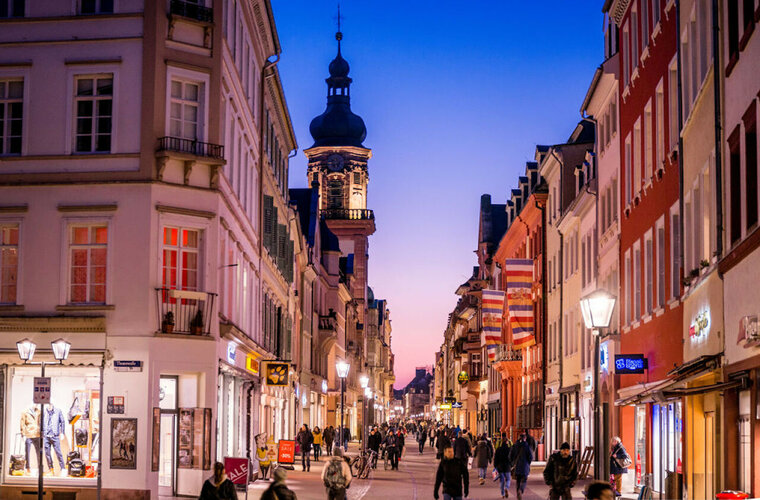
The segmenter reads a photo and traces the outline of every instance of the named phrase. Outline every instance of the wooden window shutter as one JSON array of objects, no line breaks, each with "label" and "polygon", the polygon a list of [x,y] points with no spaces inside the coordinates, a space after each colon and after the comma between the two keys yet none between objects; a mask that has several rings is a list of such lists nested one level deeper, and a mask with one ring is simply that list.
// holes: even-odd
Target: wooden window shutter
[{"label": "wooden window shutter", "polygon": [[284,275],[286,254],[287,236],[287,227],[284,225],[278,224],[278,232],[277,247],[275,250],[277,257],[277,265],[280,271]]},{"label": "wooden window shutter", "polygon": [[272,244],[273,224],[273,197],[264,195],[263,224],[263,243],[265,248],[270,249]]},{"label": "wooden window shutter", "polygon": [[272,235],[271,239],[270,244],[267,248],[273,260],[276,260],[276,256],[278,237],[278,208],[273,206],[272,213]]}]

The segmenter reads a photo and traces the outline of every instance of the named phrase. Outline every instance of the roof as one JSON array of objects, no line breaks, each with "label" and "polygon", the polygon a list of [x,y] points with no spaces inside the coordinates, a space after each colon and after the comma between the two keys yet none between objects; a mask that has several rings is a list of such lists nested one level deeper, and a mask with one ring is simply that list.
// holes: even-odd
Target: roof
[{"label": "roof", "polygon": [[320,233],[322,249],[324,251],[330,251],[341,252],[340,243],[338,238],[328,227],[325,221],[320,221]]},{"label": "roof", "polygon": [[299,188],[289,189],[290,205],[294,207],[297,212],[301,226],[301,230],[306,237],[308,244],[313,247],[315,243],[318,218],[318,204],[319,200],[318,183],[311,188]]}]

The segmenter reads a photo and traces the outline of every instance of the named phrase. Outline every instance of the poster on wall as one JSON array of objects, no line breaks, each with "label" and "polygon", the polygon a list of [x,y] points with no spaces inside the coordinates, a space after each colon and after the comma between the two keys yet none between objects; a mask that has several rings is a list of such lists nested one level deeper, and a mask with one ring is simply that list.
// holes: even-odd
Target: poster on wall
[{"label": "poster on wall", "polygon": [[136,437],[137,429],[137,418],[113,418],[111,421],[111,445],[110,468],[115,469],[136,469],[136,461],[137,441]]},{"label": "poster on wall", "polygon": [[204,441],[203,464],[203,470],[211,470],[211,446],[212,424],[212,412],[211,408],[204,408]]},{"label": "poster on wall", "polygon": [[193,409],[187,408],[181,408],[179,411],[179,429],[178,452],[178,468],[193,468]]},{"label": "poster on wall", "polygon": [[160,444],[160,408],[154,407],[152,415],[152,440],[151,463],[151,471],[155,472],[159,470]]}]

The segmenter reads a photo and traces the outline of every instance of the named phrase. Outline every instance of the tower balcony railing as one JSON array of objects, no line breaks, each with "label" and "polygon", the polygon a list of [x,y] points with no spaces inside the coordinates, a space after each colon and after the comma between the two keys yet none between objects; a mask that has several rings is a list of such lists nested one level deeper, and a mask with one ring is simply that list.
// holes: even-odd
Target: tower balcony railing
[{"label": "tower balcony railing", "polygon": [[208,7],[203,6],[196,3],[179,0],[171,0],[170,5],[170,14],[180,16],[206,23],[213,23],[213,9]]},{"label": "tower balcony railing", "polygon": [[217,159],[222,159],[224,156],[224,146],[216,144],[203,142],[195,140],[176,137],[166,136],[159,138],[158,151],[172,151]]},{"label": "tower balcony railing", "polygon": [[509,361],[522,361],[522,351],[514,348],[513,344],[500,344],[497,349],[495,355],[494,362]]},{"label": "tower balcony railing", "polygon": [[354,209],[332,208],[330,209],[326,209],[321,212],[321,216],[323,219],[342,220],[373,220],[374,216],[373,211],[368,209]]}]

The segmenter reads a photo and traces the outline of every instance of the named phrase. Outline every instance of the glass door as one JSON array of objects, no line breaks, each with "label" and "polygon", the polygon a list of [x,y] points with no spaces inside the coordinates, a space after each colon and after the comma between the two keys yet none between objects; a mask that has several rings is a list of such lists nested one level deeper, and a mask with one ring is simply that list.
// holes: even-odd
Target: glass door
[{"label": "glass door", "polygon": [[177,451],[178,445],[177,440],[178,408],[178,376],[160,376],[159,405],[161,414],[160,423],[159,462],[159,495],[176,496],[177,464]]}]

